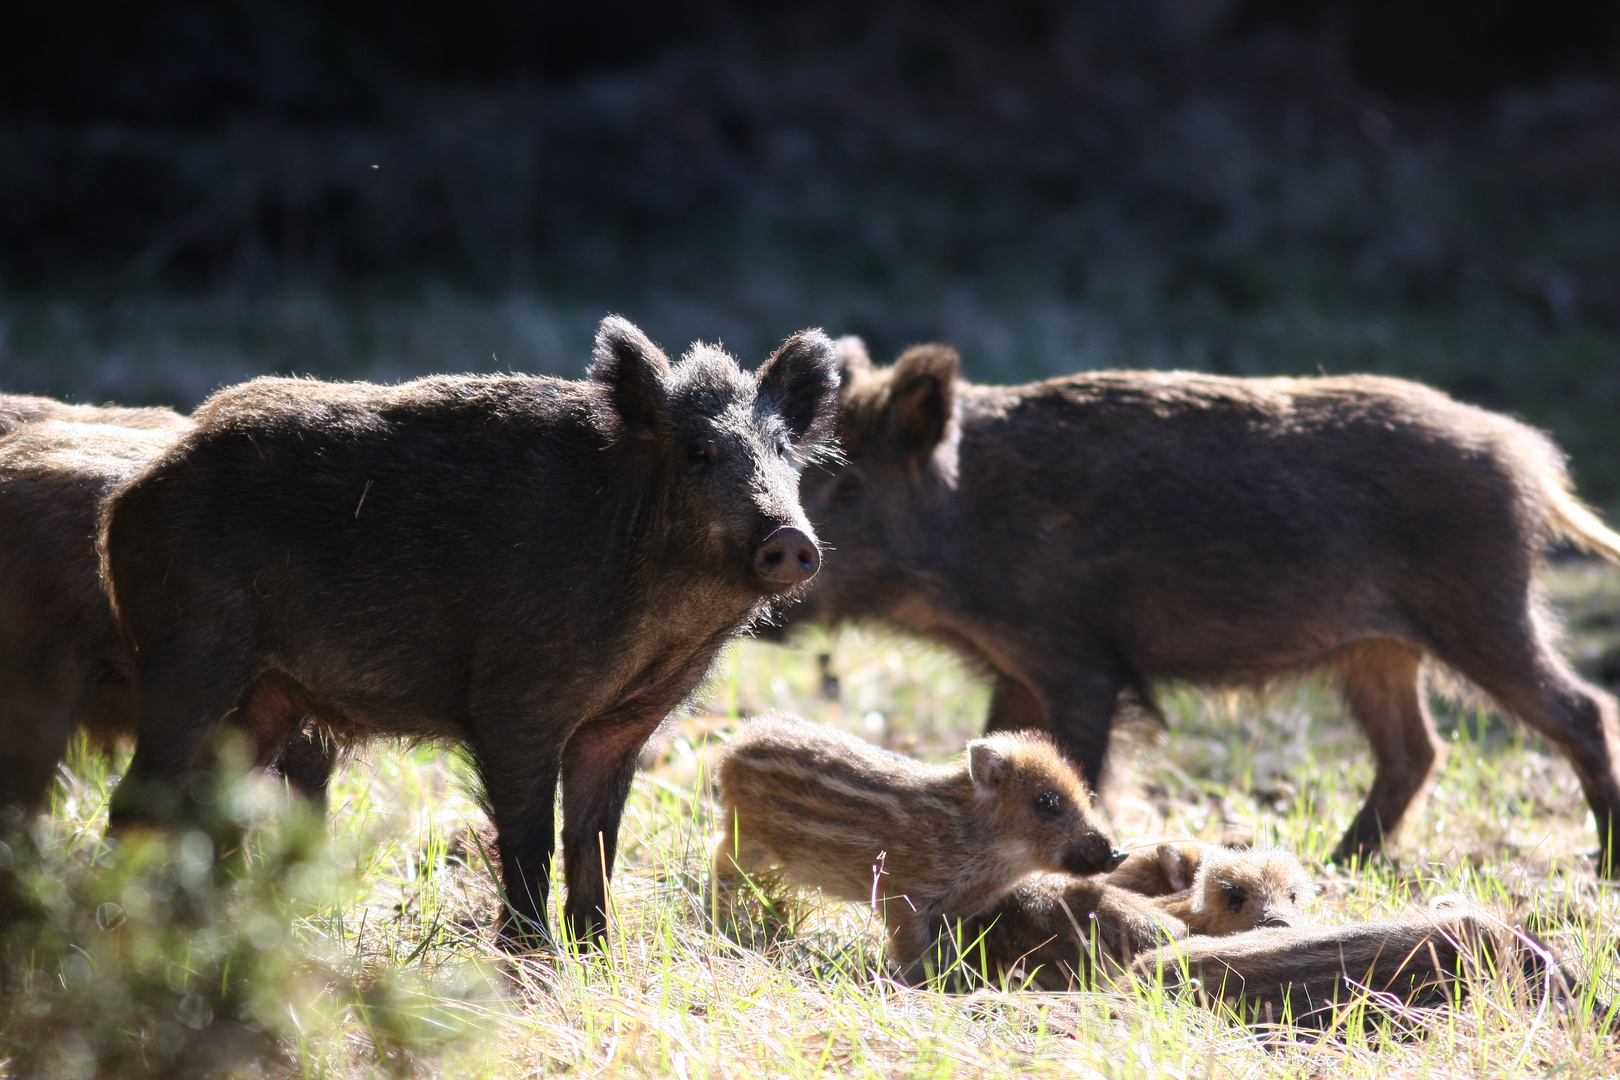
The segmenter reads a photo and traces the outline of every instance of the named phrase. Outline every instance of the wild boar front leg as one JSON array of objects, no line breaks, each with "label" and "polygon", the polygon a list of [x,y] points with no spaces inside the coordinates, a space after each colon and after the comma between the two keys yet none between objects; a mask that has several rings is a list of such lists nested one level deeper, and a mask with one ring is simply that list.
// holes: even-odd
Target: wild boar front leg
[{"label": "wild boar front leg", "polygon": [[600,944],[607,935],[607,890],[614,863],[619,825],[643,745],[668,711],[652,712],[641,711],[585,721],[571,736],[564,751],[562,767],[564,869],[567,887],[566,916],[573,940],[582,944]]},{"label": "wild boar front leg", "polygon": [[1333,855],[1338,862],[1365,857],[1379,850],[1387,837],[1391,837],[1415,800],[1421,795],[1443,758],[1444,748],[1425,704],[1419,676],[1422,654],[1416,647],[1387,638],[1357,643],[1344,651],[1337,661],[1349,707],[1368,738],[1376,763],[1375,779],[1364,804]]},{"label": "wild boar front leg", "polygon": [[513,755],[507,748],[474,748],[484,793],[495,828],[506,906],[497,927],[497,942],[509,952],[520,952],[540,947],[548,938],[546,910],[551,862],[555,847],[555,823],[554,806],[560,748],[548,747],[533,757]]},{"label": "wild boar front leg", "polygon": [[1112,724],[1119,694],[1124,685],[1124,678],[1104,666],[1092,667],[1071,668],[1060,675],[1041,680],[1041,693],[1045,700],[1050,733],[1060,749],[1080,770],[1087,784],[1095,791],[1099,783],[1109,745]]},{"label": "wild boar front leg", "polygon": [[1002,731],[1043,730],[1048,728],[1047,714],[1037,695],[1022,679],[998,670],[995,675],[989,713],[986,725],[986,734]]}]

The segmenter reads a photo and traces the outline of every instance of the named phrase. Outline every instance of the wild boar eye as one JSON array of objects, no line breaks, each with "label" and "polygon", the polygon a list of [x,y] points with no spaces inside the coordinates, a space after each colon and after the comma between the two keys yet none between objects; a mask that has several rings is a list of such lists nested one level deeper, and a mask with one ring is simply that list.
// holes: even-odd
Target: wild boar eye
[{"label": "wild boar eye", "polygon": [[836,501],[845,502],[851,501],[860,494],[862,487],[861,477],[853,471],[844,471],[836,480],[832,495]]},{"label": "wild boar eye", "polygon": [[1230,911],[1235,912],[1240,911],[1244,905],[1245,901],[1245,897],[1243,893],[1239,892],[1232,892],[1228,897],[1227,903]]},{"label": "wild boar eye", "polygon": [[1056,817],[1061,816],[1063,809],[1063,801],[1057,793],[1049,790],[1043,790],[1035,797],[1035,805],[1038,812],[1046,817]]},{"label": "wild boar eye", "polygon": [[1288,899],[1291,904],[1297,902],[1297,894],[1291,891],[1288,895]]},{"label": "wild boar eye", "polygon": [[713,444],[701,441],[690,444],[687,451],[687,464],[694,466],[699,466],[707,464],[713,460],[715,456]]}]

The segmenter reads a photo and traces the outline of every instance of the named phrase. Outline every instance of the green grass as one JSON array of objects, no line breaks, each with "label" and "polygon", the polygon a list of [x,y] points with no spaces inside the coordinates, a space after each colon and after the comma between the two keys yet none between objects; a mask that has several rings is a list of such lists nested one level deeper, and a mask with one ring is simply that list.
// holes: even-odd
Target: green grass
[{"label": "green grass", "polygon": [[[786,708],[927,758],[945,758],[978,730],[988,697],[982,681],[951,656],[905,639],[855,629],[836,635],[809,632],[791,649],[745,640],[729,650],[689,709],[650,743],[626,813],[612,895],[612,942],[602,955],[508,960],[489,943],[497,899],[485,825],[456,756],[427,748],[369,747],[336,778],[330,822],[309,821],[265,780],[225,789],[219,812],[248,829],[248,844],[218,885],[187,839],[110,846],[100,839],[112,772],[103,758],[80,751],[67,763],[51,815],[33,833],[41,855],[7,849],[43,913],[9,951],[6,1076],[154,1075],[215,1052],[233,1075],[318,1076],[980,1077],[1607,1076],[1620,1069],[1620,1051],[1569,1016],[1487,988],[1459,1006],[1422,1016],[1416,1036],[1385,1020],[1326,1039],[1298,1030],[1263,1035],[1151,986],[1127,993],[949,995],[901,989],[883,979],[879,927],[861,907],[803,900],[743,943],[710,931],[703,892],[714,821],[704,764],[741,715]],[[1477,708],[1436,700],[1452,750],[1433,792],[1388,859],[1354,873],[1323,864],[1371,779],[1370,759],[1332,694],[1308,679],[1260,698],[1162,687],[1168,732],[1137,721],[1120,731],[1102,804],[1117,836],[1129,842],[1159,836],[1284,843],[1299,851],[1324,885],[1316,916],[1327,925],[1397,911],[1455,892],[1497,905],[1524,920],[1606,999],[1620,996],[1619,897],[1592,875],[1586,807],[1568,766],[1539,740]],[[1575,652],[1587,647],[1581,618],[1620,607],[1620,573],[1570,563],[1549,577],[1560,604],[1576,614]],[[822,653],[840,682],[836,701],[824,693]]]}]

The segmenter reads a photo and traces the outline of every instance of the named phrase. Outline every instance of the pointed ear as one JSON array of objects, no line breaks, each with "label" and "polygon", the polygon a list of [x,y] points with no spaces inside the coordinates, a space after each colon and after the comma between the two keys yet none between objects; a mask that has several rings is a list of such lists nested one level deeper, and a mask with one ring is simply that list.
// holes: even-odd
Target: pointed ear
[{"label": "pointed ear", "polygon": [[872,367],[868,351],[862,339],[854,335],[846,335],[836,341],[837,363],[842,387],[846,389],[859,377],[869,373]]},{"label": "pointed ear", "polygon": [[608,316],[599,323],[588,378],[604,387],[615,427],[625,432],[643,436],[653,434],[670,422],[670,406],[666,383],[672,369],[666,356],[633,324],[619,316]]},{"label": "pointed ear", "polygon": [[979,739],[968,743],[968,758],[969,774],[979,795],[987,797],[994,795],[1011,770],[1010,760],[989,740]]},{"label": "pointed ear", "polygon": [[1196,869],[1185,853],[1178,845],[1168,843],[1158,845],[1157,852],[1160,864],[1173,891],[1180,892],[1190,888],[1192,884]]},{"label": "pointed ear", "polygon": [[926,459],[944,437],[952,417],[959,360],[957,352],[948,345],[931,344],[911,347],[896,362],[891,375],[890,410],[895,429],[905,449],[917,460]]},{"label": "pointed ear", "polygon": [[761,397],[769,402],[787,423],[794,446],[801,447],[819,442],[832,434],[837,414],[839,378],[836,347],[819,328],[800,332],[787,340],[760,368],[757,375]]}]

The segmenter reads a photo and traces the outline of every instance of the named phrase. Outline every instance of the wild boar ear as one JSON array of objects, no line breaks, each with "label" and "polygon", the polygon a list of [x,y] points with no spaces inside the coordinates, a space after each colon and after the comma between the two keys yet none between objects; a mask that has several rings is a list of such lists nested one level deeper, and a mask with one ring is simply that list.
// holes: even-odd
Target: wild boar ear
[{"label": "wild boar ear", "polygon": [[969,774],[979,794],[986,797],[994,795],[1009,773],[1011,766],[1006,756],[989,740],[979,739],[968,743],[968,756]]},{"label": "wild boar ear", "polygon": [[838,369],[842,388],[846,390],[857,378],[870,372],[872,366],[868,351],[863,340],[855,335],[845,335],[835,342]]},{"label": "wild boar ear", "polygon": [[673,370],[665,354],[631,323],[619,316],[609,316],[600,321],[587,378],[604,386],[615,426],[630,434],[649,435],[669,424],[671,413],[666,381]]},{"label": "wild boar ear", "polygon": [[890,401],[895,427],[903,445],[914,458],[921,459],[929,455],[944,437],[952,417],[955,389],[959,368],[959,355],[950,345],[930,344],[911,347],[897,360],[893,370]]},{"label": "wild boar ear", "polygon": [[1195,871],[1185,853],[1177,845],[1168,843],[1157,846],[1157,853],[1162,868],[1173,891],[1180,892],[1190,888],[1193,882]]},{"label": "wild boar ear", "polygon": [[837,351],[832,341],[819,328],[802,331],[788,339],[758,370],[759,393],[772,404],[787,424],[794,444],[801,447],[819,442],[831,436],[836,420],[840,379],[837,363]]}]

